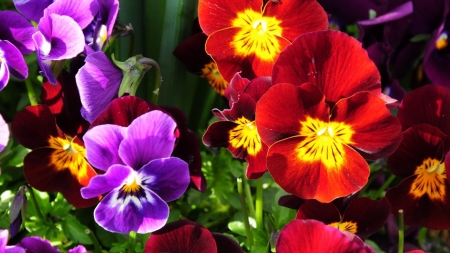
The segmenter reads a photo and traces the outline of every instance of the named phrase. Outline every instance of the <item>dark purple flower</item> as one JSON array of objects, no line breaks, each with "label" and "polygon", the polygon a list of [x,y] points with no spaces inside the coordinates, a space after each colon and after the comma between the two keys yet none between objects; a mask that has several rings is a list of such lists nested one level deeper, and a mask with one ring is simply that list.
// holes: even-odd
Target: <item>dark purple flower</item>
[{"label": "dark purple flower", "polygon": [[122,70],[115,66],[107,57],[104,53],[100,51],[88,55],[85,60],[86,64],[79,70],[76,76],[76,80],[82,105],[81,114],[87,121],[92,122],[98,115],[117,94],[123,77]]},{"label": "dark purple flower", "polygon": [[35,50],[34,45],[32,38],[31,39],[32,34],[36,32],[36,28],[22,16],[18,13],[13,11],[5,10],[7,11],[0,11],[0,40],[6,40],[13,44],[22,54],[28,54]]},{"label": "dark purple flower", "polygon": [[38,63],[44,75],[52,84],[56,84],[56,79],[51,70],[51,64],[53,60],[61,60],[73,58],[83,51],[85,45],[83,32],[77,22],[76,22],[69,16],[54,14],[47,14],[47,11],[45,16],[40,19],[38,30],[32,37],[35,43]]},{"label": "dark purple flower", "polygon": [[9,80],[10,73],[15,77],[19,79],[25,79],[28,75],[28,68],[23,57],[21,53],[13,44],[8,41],[0,40],[0,91],[6,86]]},{"label": "dark purple flower", "polygon": [[27,198],[25,194],[27,187],[25,186],[21,186],[18,190],[13,199],[11,204],[10,211],[10,230],[11,236],[15,236],[19,230],[23,220],[21,216],[24,216],[26,212],[27,202]]},{"label": "dark purple flower", "polygon": [[133,231],[140,233],[152,232],[163,227],[168,218],[169,208],[166,202],[172,201],[179,198],[186,190],[190,182],[188,164],[177,157],[170,157],[173,150],[176,138],[175,133],[176,123],[170,116],[160,111],[151,111],[137,118],[127,127],[123,127],[115,125],[99,125],[89,130],[84,137],[88,161],[95,167],[107,173],[92,178],[88,186],[81,189],[81,193],[84,198],[90,198],[106,194],[95,210],[94,217],[97,223],[107,231],[122,233]]}]

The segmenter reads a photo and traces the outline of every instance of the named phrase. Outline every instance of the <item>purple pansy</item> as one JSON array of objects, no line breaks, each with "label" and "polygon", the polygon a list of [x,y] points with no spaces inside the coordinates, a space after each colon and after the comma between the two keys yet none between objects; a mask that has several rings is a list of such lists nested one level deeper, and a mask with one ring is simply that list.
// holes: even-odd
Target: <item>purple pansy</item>
[{"label": "purple pansy", "polygon": [[18,13],[13,11],[6,10],[4,11],[0,11],[0,40],[6,40],[13,44],[22,54],[28,54],[34,51],[34,45],[33,41],[31,37],[36,31],[36,29],[31,23]]},{"label": "purple pansy", "polygon": [[8,126],[8,124],[6,123],[0,113],[0,152],[4,149],[7,144],[9,140],[10,132]]},{"label": "purple pansy", "polygon": [[21,12],[25,17],[37,23],[39,22],[39,20],[43,15],[45,9],[56,0],[13,0],[15,6],[17,10]]},{"label": "purple pansy", "polygon": [[103,52],[99,51],[88,55],[85,60],[86,64],[79,70],[76,76],[76,80],[82,105],[81,113],[84,118],[91,123],[116,95],[118,91],[123,77],[122,70],[115,66],[107,57]]},{"label": "purple pansy", "polygon": [[8,84],[10,74],[19,79],[25,79],[28,75],[28,68],[23,57],[21,53],[13,44],[6,40],[0,40],[0,91]]},{"label": "purple pansy", "polygon": [[175,133],[176,123],[170,116],[160,111],[152,111],[139,116],[127,127],[106,124],[97,126],[89,130],[84,137],[87,159],[95,167],[107,173],[93,177],[88,186],[81,189],[81,193],[84,198],[91,198],[106,194],[94,211],[94,217],[97,223],[108,231],[122,233],[133,231],[140,233],[146,233],[154,231],[164,226],[168,218],[169,208],[166,202],[172,201],[179,198],[186,190],[190,182],[189,171],[187,163],[176,157],[170,157],[174,147],[176,138]]},{"label": "purple pansy", "polygon": [[111,36],[116,19],[118,14],[119,6],[119,0],[98,0],[99,7],[99,11],[96,17],[90,25],[84,29],[87,44],[91,46],[94,51],[101,51],[104,45],[108,40]]}]

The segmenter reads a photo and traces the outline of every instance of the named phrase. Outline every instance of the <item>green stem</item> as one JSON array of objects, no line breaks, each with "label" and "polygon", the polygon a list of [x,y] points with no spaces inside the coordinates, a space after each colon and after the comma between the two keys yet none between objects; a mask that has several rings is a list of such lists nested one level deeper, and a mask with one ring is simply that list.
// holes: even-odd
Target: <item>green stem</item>
[{"label": "green stem", "polygon": [[247,236],[247,241],[250,252],[253,245],[253,237],[251,229],[249,222],[249,220],[246,203],[245,204],[245,199],[243,191],[242,180],[241,178],[237,178],[237,183],[238,191],[240,198],[242,209],[244,217],[244,223]]},{"label": "green stem", "polygon": [[263,225],[263,184],[262,177],[257,180],[256,199],[256,218],[255,216],[257,227],[258,229],[262,229]]},{"label": "green stem", "polygon": [[155,60],[148,58],[143,58],[139,60],[137,60],[141,63],[147,64],[154,68],[156,71],[156,76],[154,86],[149,89],[152,91],[150,102],[151,102],[156,105],[158,101],[158,99],[159,91],[162,80],[161,76],[161,72],[160,68],[158,64]]},{"label": "green stem", "polygon": [[97,253],[101,253],[101,247],[96,237],[92,231],[88,229],[86,229],[85,232],[90,238],[94,246],[94,252]]},{"label": "green stem", "polygon": [[30,103],[32,105],[37,105],[38,103],[37,98],[35,94],[33,86],[29,78],[28,78],[24,80],[26,81],[25,82]]},{"label": "green stem", "polygon": [[403,210],[401,209],[397,212],[399,212],[399,236],[398,249],[398,253],[403,253],[404,251],[404,225]]},{"label": "green stem", "polygon": [[378,190],[375,195],[377,198],[381,196],[382,194],[386,189],[392,182],[396,177],[394,174],[391,174],[391,175],[386,181]]},{"label": "green stem", "polygon": [[255,208],[253,202],[253,197],[251,193],[250,184],[249,186],[248,181],[246,177],[244,175],[243,180],[245,195],[245,199],[246,199],[249,210],[250,216],[251,217],[255,218]]},{"label": "green stem", "polygon": [[128,253],[134,253],[135,251],[136,239],[136,235],[137,235],[135,231],[130,231],[129,236],[129,242],[128,249]]}]

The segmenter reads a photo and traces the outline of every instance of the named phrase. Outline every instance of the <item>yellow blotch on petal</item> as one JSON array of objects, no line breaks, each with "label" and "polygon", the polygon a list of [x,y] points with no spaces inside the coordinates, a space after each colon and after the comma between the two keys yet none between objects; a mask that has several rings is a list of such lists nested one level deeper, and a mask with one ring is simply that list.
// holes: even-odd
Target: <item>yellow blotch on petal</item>
[{"label": "yellow blotch on petal", "polygon": [[135,193],[139,192],[140,188],[141,188],[136,179],[135,177],[134,179],[131,183],[127,183],[123,185],[122,190],[124,192],[128,194],[131,193]]},{"label": "yellow blotch on petal", "polygon": [[55,149],[50,157],[50,163],[58,170],[70,170],[72,175],[78,178],[78,181],[82,182],[88,179],[86,167],[90,166],[87,162],[85,158],[86,157],[85,148],[75,143],[71,137],[64,138],[51,136],[48,141],[50,148]]},{"label": "yellow blotch on petal", "polygon": [[340,168],[344,162],[345,152],[343,145],[352,144],[351,138],[354,133],[350,125],[340,122],[326,122],[308,117],[306,120],[301,122],[302,126],[299,135],[307,137],[298,146],[296,150],[298,155],[298,159],[308,162],[320,162],[328,168]]},{"label": "yellow blotch on petal", "polygon": [[418,198],[419,198],[427,194],[430,199],[433,200],[444,201],[445,199],[446,178],[445,165],[436,159],[428,158],[423,161],[423,162],[419,167],[418,165],[414,173],[417,176],[412,185],[409,193]]},{"label": "yellow blotch on petal", "polygon": [[436,49],[438,50],[442,50],[448,47],[448,37],[447,33],[443,32],[445,33],[442,33],[439,37],[436,42]]},{"label": "yellow blotch on petal", "polygon": [[281,48],[276,36],[282,37],[282,29],[280,26],[281,21],[273,17],[265,17],[260,13],[250,10],[246,10],[243,12],[238,13],[237,18],[232,21],[232,26],[242,28],[236,35],[230,45],[235,49],[236,54],[245,57],[255,54],[260,60],[267,61],[274,61],[279,53],[281,52]]},{"label": "yellow blotch on petal", "polygon": [[328,225],[338,229],[342,231],[346,231],[351,233],[356,234],[357,230],[357,224],[353,222],[345,221],[347,222],[336,222],[328,224]]},{"label": "yellow blotch on petal", "polygon": [[229,142],[233,147],[237,149],[239,148],[243,148],[247,150],[247,154],[255,156],[262,148],[262,143],[259,135],[254,121],[249,120],[244,117],[242,117],[234,122],[239,125],[229,131]]},{"label": "yellow blotch on petal", "polygon": [[201,77],[205,78],[207,79],[209,83],[217,93],[223,96],[225,90],[228,85],[228,83],[222,76],[219,72],[216,64],[213,60],[211,63],[205,64],[201,71],[202,71]]}]

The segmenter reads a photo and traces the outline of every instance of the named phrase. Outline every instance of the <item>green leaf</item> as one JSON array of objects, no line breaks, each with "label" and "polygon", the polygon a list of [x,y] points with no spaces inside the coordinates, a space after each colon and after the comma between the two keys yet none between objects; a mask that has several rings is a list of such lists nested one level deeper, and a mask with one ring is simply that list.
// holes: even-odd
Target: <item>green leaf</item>
[{"label": "green leaf", "polygon": [[233,221],[228,223],[228,227],[231,231],[235,233],[246,237],[247,235],[245,228],[245,226],[243,222],[239,221]]},{"label": "green leaf", "polygon": [[258,252],[265,253],[269,252],[270,245],[269,240],[270,242],[270,236],[265,229],[253,229],[252,231],[254,239],[254,244],[252,248],[252,252]]},{"label": "green leaf", "polygon": [[371,9],[369,11],[369,19],[373,19],[376,18],[377,14],[375,10]]},{"label": "green leaf", "polygon": [[74,243],[87,244],[92,244],[92,242],[88,235],[86,233],[87,227],[81,224],[80,223],[73,215],[67,214],[65,218],[62,223],[62,228],[65,235],[71,239]]},{"label": "green leaf", "polygon": [[61,193],[57,193],[57,197],[56,198],[51,204],[52,208],[50,210],[50,214],[53,216],[58,216],[62,217],[66,215],[67,215],[68,212],[74,208],[73,206],[68,203]]},{"label": "green leaf", "polygon": [[366,240],[365,243],[372,247],[377,253],[387,253],[379,248],[379,247],[375,242],[370,240]]},{"label": "green leaf", "polygon": [[431,34],[418,34],[416,35],[409,40],[412,42],[416,42],[427,41],[431,38]]},{"label": "green leaf", "polygon": [[418,238],[419,245],[422,246],[426,238],[427,233],[428,229],[426,227],[422,227],[420,230]]}]

